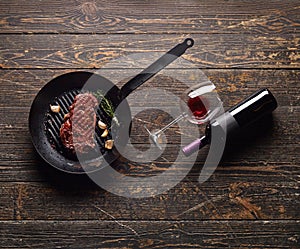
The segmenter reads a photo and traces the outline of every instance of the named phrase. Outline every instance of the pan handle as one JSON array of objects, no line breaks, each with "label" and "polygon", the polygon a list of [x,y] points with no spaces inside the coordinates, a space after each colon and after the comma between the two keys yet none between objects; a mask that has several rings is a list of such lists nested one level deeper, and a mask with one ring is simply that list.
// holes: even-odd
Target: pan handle
[{"label": "pan handle", "polygon": [[126,98],[131,92],[140,86],[145,82],[151,78],[160,71],[167,66],[172,62],[183,54],[186,50],[194,45],[194,40],[191,38],[187,38],[181,43],[177,45],[166,53],[161,57],[133,78],[126,83],[121,89],[121,93],[122,99]]}]

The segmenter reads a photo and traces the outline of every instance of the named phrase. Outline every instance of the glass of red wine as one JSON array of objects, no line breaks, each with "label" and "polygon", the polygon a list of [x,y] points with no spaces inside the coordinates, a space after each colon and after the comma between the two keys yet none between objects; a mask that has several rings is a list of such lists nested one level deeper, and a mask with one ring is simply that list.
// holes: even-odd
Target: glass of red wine
[{"label": "glass of red wine", "polygon": [[180,101],[180,107],[182,114],[175,119],[164,127],[159,130],[149,131],[145,125],[145,128],[149,134],[150,138],[156,146],[160,149],[162,148],[159,142],[159,138],[164,132],[166,130],[174,124],[185,118],[191,123],[200,125],[206,123],[210,120],[217,116],[221,112],[222,108],[222,103],[217,94],[215,90],[215,86],[209,81],[206,81],[188,88],[181,96]]}]

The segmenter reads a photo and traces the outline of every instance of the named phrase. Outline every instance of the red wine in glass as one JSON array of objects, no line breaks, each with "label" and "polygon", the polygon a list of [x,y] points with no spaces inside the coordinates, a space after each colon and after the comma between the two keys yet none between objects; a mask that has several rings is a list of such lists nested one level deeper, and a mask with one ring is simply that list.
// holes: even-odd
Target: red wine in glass
[{"label": "red wine in glass", "polygon": [[198,97],[190,98],[189,98],[187,102],[187,106],[188,106],[191,112],[195,118],[196,119],[200,119],[204,116],[207,115],[207,108],[203,102],[200,96],[196,96]]}]

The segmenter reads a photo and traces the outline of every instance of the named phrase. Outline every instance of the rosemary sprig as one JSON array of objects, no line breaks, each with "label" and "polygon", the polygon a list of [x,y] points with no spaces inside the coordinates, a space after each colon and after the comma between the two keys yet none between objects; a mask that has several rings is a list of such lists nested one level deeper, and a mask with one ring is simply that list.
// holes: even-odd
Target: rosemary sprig
[{"label": "rosemary sprig", "polygon": [[97,90],[96,92],[93,92],[94,96],[100,101],[100,105],[103,110],[108,116],[112,118],[112,119],[119,127],[119,123],[117,117],[115,115],[114,110],[115,112],[112,102],[108,99],[106,98],[101,90]]}]

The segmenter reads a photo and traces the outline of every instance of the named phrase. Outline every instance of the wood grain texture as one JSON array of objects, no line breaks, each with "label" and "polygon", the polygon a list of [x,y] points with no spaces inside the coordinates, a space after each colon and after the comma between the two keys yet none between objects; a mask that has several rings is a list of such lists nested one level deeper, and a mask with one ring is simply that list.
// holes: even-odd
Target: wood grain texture
[{"label": "wood grain texture", "polygon": [[[288,166],[283,174],[279,167],[267,164],[263,167],[239,166],[232,167],[220,166],[217,172],[206,182],[202,184],[197,183],[201,164],[196,164],[191,173],[182,181],[165,193],[152,197],[137,199],[127,198],[114,195],[96,186],[86,178],[66,175],[61,172],[54,172],[41,163],[36,166],[41,168],[35,173],[40,174],[47,182],[9,182],[1,182],[1,220],[78,220],[111,219],[107,213],[118,219],[131,220],[209,220],[239,219],[248,220],[264,219],[268,220],[275,219],[299,219],[298,207],[300,203],[299,190],[299,178],[291,173]],[[299,167],[294,167],[295,171],[299,171]],[[99,206],[103,211],[98,210]]]},{"label": "wood grain texture", "polygon": [[[219,69],[206,69],[202,71],[215,86],[226,108],[232,106],[260,88],[268,87],[276,96],[279,106],[299,106],[300,85],[299,80],[300,74],[299,70],[263,70]],[[40,69],[36,70],[0,70],[0,81],[2,93],[0,97],[0,108],[29,108],[35,96],[38,92],[46,83],[63,74],[80,70],[61,70],[49,69],[45,70]],[[158,75],[141,86],[138,90],[142,89],[157,88],[169,91],[178,96],[191,84],[196,80],[193,75],[196,70],[182,69],[165,69]],[[120,74],[125,71],[131,72],[131,69],[110,69],[105,71],[105,77],[113,81],[114,74]],[[121,76],[122,81],[115,82],[120,88],[128,78],[123,79]],[[134,91],[129,97],[129,101],[141,101],[130,96],[136,96]],[[85,70],[99,74],[104,71],[92,70]],[[132,70],[133,76],[141,70]],[[157,98],[156,103],[165,100]]]},{"label": "wood grain texture", "polygon": [[[299,248],[300,162],[300,103],[299,16],[300,5],[298,0],[246,1],[242,0],[186,1],[123,1],[77,0],[61,1],[5,0],[0,2],[0,198],[0,248],[197,248]],[[267,87],[275,94],[279,104],[273,116],[259,121],[227,146],[223,158],[213,175],[204,184],[199,184],[198,178],[207,154],[209,147],[200,151],[195,165],[181,182],[166,192],[156,196],[138,199],[127,198],[115,195],[98,187],[86,176],[73,176],[58,171],[48,166],[37,154],[32,146],[27,125],[30,106],[37,92],[52,78],[67,72],[84,70],[94,72],[101,68],[108,78],[133,70],[133,76],[160,55],[188,36],[195,39],[195,45],[182,56],[186,61],[203,70],[208,77],[216,86],[226,109],[260,88]],[[188,136],[188,125],[182,132],[176,125],[165,133],[171,142],[165,153],[151,164],[131,162],[121,157],[114,167],[126,175],[142,177],[158,174],[168,169],[173,161],[179,148],[181,133]],[[168,73],[159,75],[142,86],[140,90],[159,88],[178,96],[195,78],[183,64],[167,68]],[[171,120],[171,116],[156,109],[148,112],[143,111],[135,117],[132,128],[132,140],[135,147],[144,150],[150,145],[144,128],[145,123],[150,129],[159,128]],[[133,110],[145,107],[169,106],[176,107],[178,102],[168,102],[163,92],[151,99],[139,98],[133,93],[128,99]],[[151,52],[152,56],[145,59],[121,62],[120,57]],[[116,82],[120,87],[127,78]],[[116,64],[119,68],[117,72],[112,69]],[[187,162],[180,162],[183,168]]]},{"label": "wood grain texture", "polygon": [[[165,52],[190,35],[158,35],[156,34],[130,35],[48,35],[0,35],[0,68],[69,68],[86,69],[101,68],[107,63],[120,58],[134,53],[149,52]],[[288,68],[295,69],[299,67],[299,37],[294,32],[283,36],[278,34],[265,36],[261,35],[238,34],[234,35],[226,34],[213,34],[203,35],[195,34],[190,36],[195,40],[195,45],[186,52],[182,57],[192,63],[197,67],[204,68]]]},{"label": "wood grain texture", "polygon": [[[116,220],[114,221],[77,221],[71,222],[61,221],[55,222],[47,221],[25,222],[0,222],[1,235],[0,248],[17,248],[75,248],[129,248],[154,248],[158,249],[165,248],[261,248],[281,248],[294,249],[298,248],[299,233],[298,233],[300,226],[298,221],[269,221],[271,222],[260,221],[252,222],[242,221],[226,222],[228,221],[192,222],[185,221],[177,222],[168,221],[164,222],[153,222],[149,221],[133,222],[120,221]],[[9,237],[2,236],[9,235]]]},{"label": "wood grain texture", "polygon": [[45,1],[37,2],[33,0],[16,0],[10,1],[6,0],[0,2],[0,31],[6,33],[119,33],[153,33],[180,34],[203,33],[227,33],[276,34],[287,34],[293,32],[299,32],[299,1],[268,1],[267,5],[259,1],[215,1],[211,2],[203,1],[164,1],[162,5],[161,1],[99,1],[79,1],[71,0],[66,4],[58,0]]}]

